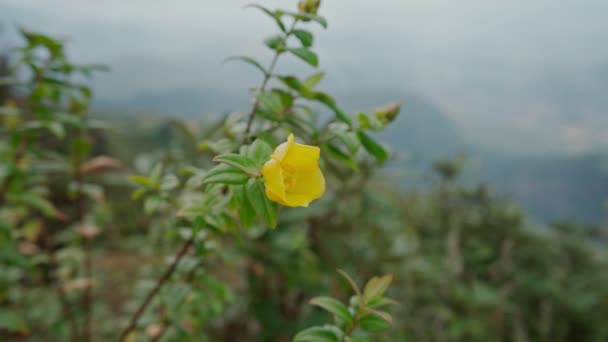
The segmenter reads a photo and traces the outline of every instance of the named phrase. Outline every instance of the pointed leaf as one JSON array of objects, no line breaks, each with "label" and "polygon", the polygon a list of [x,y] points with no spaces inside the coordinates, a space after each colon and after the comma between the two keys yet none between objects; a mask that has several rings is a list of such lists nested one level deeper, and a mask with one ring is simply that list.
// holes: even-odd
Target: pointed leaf
[{"label": "pointed leaf", "polygon": [[264,40],[265,45],[271,49],[273,50],[284,51],[285,47],[285,42],[283,36],[279,35],[275,35]]},{"label": "pointed leaf", "polygon": [[167,191],[173,190],[174,189],[178,187],[180,183],[178,178],[176,175],[172,174],[166,174],[162,179],[160,183],[160,190]]},{"label": "pointed leaf", "polygon": [[361,143],[368,152],[372,155],[380,162],[385,161],[388,157],[388,153],[385,148],[364,132],[358,132],[357,134]]},{"label": "pointed leaf", "polygon": [[265,187],[262,180],[250,179],[246,187],[247,197],[258,215],[272,228],[276,228],[277,221],[278,209],[277,204],[269,200],[265,193]]},{"label": "pointed leaf", "polygon": [[232,166],[225,164],[220,164],[207,172],[203,179],[203,184],[213,184],[217,183],[224,184],[242,184],[246,183],[249,178],[249,176],[238,169]]},{"label": "pointed leaf", "polygon": [[273,114],[277,114],[282,113],[283,107],[280,95],[275,92],[271,91],[267,91],[260,93],[257,97],[260,104],[260,109],[268,112]]},{"label": "pointed leaf", "polygon": [[389,324],[393,324],[393,319],[391,315],[386,312],[372,309],[368,307],[364,307],[363,310],[364,313],[376,316],[384,320]]},{"label": "pointed leaf", "polygon": [[258,62],[254,59],[250,57],[246,56],[235,56],[225,59],[224,62],[226,62],[230,61],[239,60],[245,62],[255,67],[259,70],[264,74],[266,74],[267,73],[264,67]]},{"label": "pointed leaf", "polygon": [[139,185],[149,188],[155,188],[157,185],[153,180],[146,176],[140,175],[132,175],[128,177],[130,181]]},{"label": "pointed leaf", "polygon": [[282,31],[285,33],[286,29],[284,25],[281,20],[281,17],[283,12],[279,11],[272,11],[260,5],[256,4],[251,4],[244,7],[247,8],[255,8],[263,12],[274,19],[277,24]]},{"label": "pointed leaf", "polygon": [[359,325],[362,329],[373,332],[380,332],[384,331],[390,327],[390,325],[387,321],[382,318],[375,315],[369,315],[364,317],[359,321]]},{"label": "pointed leaf", "polygon": [[263,140],[258,138],[250,145],[247,152],[247,156],[253,160],[257,167],[262,167],[270,158],[271,153],[272,155],[273,150],[270,144]]},{"label": "pointed leaf", "polygon": [[217,156],[213,158],[214,161],[223,163],[229,165],[242,171],[250,175],[259,175],[259,170],[256,166],[255,162],[247,156],[238,154],[223,154]]},{"label": "pointed leaf", "polygon": [[310,304],[320,307],[337,317],[348,324],[352,323],[353,319],[352,315],[349,312],[347,306],[335,299],[330,297],[321,296],[314,298],[310,301]]},{"label": "pointed leaf", "polygon": [[248,198],[246,192],[245,185],[239,185],[234,187],[234,195],[238,204],[237,211],[238,211],[239,219],[244,227],[248,227],[252,225],[256,216],[256,212]]},{"label": "pointed leaf", "polygon": [[361,292],[355,281],[344,271],[339,269],[338,272],[341,275],[348,281],[351,286],[352,289],[354,290],[358,297],[361,297]]},{"label": "pointed leaf", "polygon": [[308,47],[312,46],[314,39],[314,37],[312,33],[308,31],[300,29],[296,29],[292,31],[295,36],[299,39],[303,47]]},{"label": "pointed leaf", "polygon": [[351,126],[352,125],[352,121],[337,105],[335,100],[329,95],[325,93],[321,92],[314,92],[310,94],[309,99],[318,101],[325,105],[335,113],[337,119]]},{"label": "pointed leaf", "polygon": [[355,154],[359,149],[361,145],[360,141],[357,137],[356,133],[352,132],[346,132],[344,133],[338,133],[338,136],[347,148],[348,150],[351,154]]},{"label": "pointed leaf", "polygon": [[324,78],[325,74],[324,72],[318,72],[314,74],[305,79],[303,83],[306,88],[311,89],[313,88]]},{"label": "pointed leaf", "polygon": [[385,297],[379,297],[368,301],[367,306],[367,307],[372,308],[378,308],[389,305],[399,305],[399,302],[396,301],[392,299]]},{"label": "pointed leaf", "polygon": [[355,160],[350,156],[344,152],[338,147],[330,143],[326,143],[322,145],[324,151],[336,160],[342,163],[346,166],[353,170],[357,170],[358,166]]},{"label": "pointed leaf", "polygon": [[320,24],[323,28],[327,28],[327,23],[326,19],[320,16],[312,14],[307,13],[297,12],[283,11],[284,14],[289,15],[297,19],[305,21],[314,21]]},{"label": "pointed leaf", "polygon": [[393,274],[389,274],[381,277],[374,277],[370,280],[368,282],[365,287],[363,295],[365,299],[365,304],[367,304],[371,301],[382,296],[387,289],[390,285],[393,280]]},{"label": "pointed leaf", "polygon": [[320,326],[312,327],[302,331],[295,336],[293,342],[340,342],[343,334],[339,328],[332,326],[327,325],[325,326]]},{"label": "pointed leaf", "polygon": [[307,91],[307,87],[297,78],[293,76],[279,76],[278,79],[287,86],[292,89],[298,92],[299,93],[305,92]]},{"label": "pointed leaf", "polygon": [[288,51],[289,51],[296,56],[309,64],[313,66],[317,67],[319,62],[318,60],[318,56],[311,50],[307,48],[301,47],[303,48],[289,48]]}]

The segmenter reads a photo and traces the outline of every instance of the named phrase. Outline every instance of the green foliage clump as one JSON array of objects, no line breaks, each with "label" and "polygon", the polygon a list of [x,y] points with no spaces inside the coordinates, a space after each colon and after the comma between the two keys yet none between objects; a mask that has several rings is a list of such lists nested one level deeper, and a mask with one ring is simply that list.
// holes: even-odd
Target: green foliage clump
[{"label": "green foliage clump", "polygon": [[[84,80],[100,66],[74,65],[67,59],[63,43],[41,34],[22,31],[26,46],[16,51],[14,63],[29,78],[6,77],[11,88],[2,88],[0,145],[0,340],[244,341],[605,341],[608,333],[603,323],[608,317],[608,261],[599,229],[562,223],[549,228],[530,223],[513,203],[493,194],[486,185],[463,186],[457,182],[465,160],[435,162],[435,186],[425,190],[400,190],[381,167],[392,159],[391,151],[375,137],[397,118],[401,105],[392,103],[367,112],[346,113],[331,95],[319,89],[325,72],[313,70],[305,77],[275,71],[281,58],[293,57],[316,69],[319,63],[310,26],[327,27],[327,21],[319,15],[319,0],[301,0],[298,11],[274,10],[251,4],[276,24],[278,33],[263,41],[273,55],[267,66],[246,55],[227,59],[249,64],[261,72],[261,84],[252,90],[253,104],[247,111],[231,113],[213,122],[185,122],[177,120],[135,131],[106,130],[87,114],[91,92]],[[324,196],[305,208],[290,208],[273,202],[267,191],[277,184],[292,185],[284,179],[268,179],[261,171],[291,133],[319,154],[326,187]]]}]

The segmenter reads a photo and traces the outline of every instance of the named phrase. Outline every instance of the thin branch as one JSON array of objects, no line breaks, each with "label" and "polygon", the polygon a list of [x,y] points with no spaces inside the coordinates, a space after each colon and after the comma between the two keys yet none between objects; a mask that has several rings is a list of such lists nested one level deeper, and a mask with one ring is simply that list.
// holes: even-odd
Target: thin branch
[{"label": "thin branch", "polygon": [[[243,137],[242,143],[245,144],[247,141],[249,132],[250,132],[259,104],[259,96],[256,96],[253,103],[252,108],[249,114],[246,128]],[[276,50],[275,54],[272,60],[268,69],[265,73],[263,81],[260,88],[260,92],[264,91],[271,77],[280,55],[284,51]],[[285,44],[287,40],[292,33],[298,20],[296,18],[293,22],[289,30],[284,34],[283,41]]]},{"label": "thin branch", "polygon": [[[260,97],[256,96],[250,112],[248,118],[246,129],[244,133],[243,139],[243,143],[246,143],[253,122],[255,117],[255,115],[259,106],[259,98]],[[273,71],[280,55],[280,52],[277,51],[274,56],[269,67],[267,72],[265,73],[264,78],[262,84],[260,88],[260,92],[264,91],[272,75],[272,71]]]},{"label": "thin branch", "polygon": [[[93,283],[85,288],[83,298],[83,306],[85,313],[85,320],[83,330],[84,339],[88,342],[92,341],[92,314],[93,292],[92,294]],[[85,277],[92,280],[92,257],[91,242],[89,238],[85,238],[84,247],[85,252],[84,259],[84,267]]]},{"label": "thin branch", "polygon": [[[68,323],[70,327],[70,341],[76,342],[80,340],[79,336],[78,325],[75,317],[72,313],[71,306],[64,288],[59,279],[57,278],[56,290],[61,306],[62,313],[65,319]],[[50,237],[47,237],[48,241],[47,246],[47,254],[49,258],[49,262],[52,269],[55,269],[59,267],[59,263],[56,257],[55,250],[52,241],[50,241]]]},{"label": "thin branch", "polygon": [[144,300],[140,305],[131,318],[128,326],[121,333],[119,341],[124,342],[130,333],[136,326],[141,316],[145,311],[153,299],[166,282],[170,279],[172,275],[175,271],[180,261],[192,245],[194,241],[194,236],[184,243],[176,255],[174,261],[159,279],[154,287],[146,296]]}]

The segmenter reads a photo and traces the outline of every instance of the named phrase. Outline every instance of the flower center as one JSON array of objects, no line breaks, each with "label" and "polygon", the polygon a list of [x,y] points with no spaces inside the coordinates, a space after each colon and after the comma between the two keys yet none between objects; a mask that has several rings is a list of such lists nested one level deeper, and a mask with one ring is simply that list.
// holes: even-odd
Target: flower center
[{"label": "flower center", "polygon": [[287,165],[283,165],[281,166],[283,173],[283,177],[285,189],[286,193],[287,192],[294,187],[296,183],[295,170],[291,167]]}]

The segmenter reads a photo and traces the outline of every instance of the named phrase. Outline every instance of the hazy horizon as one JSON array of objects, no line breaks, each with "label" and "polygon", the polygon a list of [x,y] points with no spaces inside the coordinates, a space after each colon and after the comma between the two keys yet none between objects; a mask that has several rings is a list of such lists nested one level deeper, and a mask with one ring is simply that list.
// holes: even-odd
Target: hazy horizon
[{"label": "hazy horizon", "polygon": [[[608,146],[608,46],[603,44],[608,31],[605,21],[608,2],[597,0],[556,2],[547,0],[496,2],[469,0],[456,3],[447,1],[389,1],[359,2],[324,0],[320,11],[329,21],[328,30],[312,29],[316,34],[315,48],[321,59],[321,69],[329,71],[322,87],[339,92],[386,89],[406,94],[420,94],[434,103],[455,124],[466,139],[497,148],[535,143],[530,149],[552,148],[556,151],[583,152]],[[143,94],[168,93],[182,88],[201,92],[210,88],[231,92],[259,82],[259,75],[245,66],[220,64],[226,56],[249,54],[265,62],[270,54],[259,43],[274,30],[272,21],[254,10],[243,10],[243,6],[252,1],[125,1],[113,0],[102,2],[83,0],[0,0],[3,48],[15,46],[14,24],[67,38],[71,55],[80,62],[104,63],[112,67],[112,72],[95,78],[94,87],[98,98],[108,101],[119,101]],[[294,59],[284,59],[279,67],[308,71],[307,67]],[[294,8],[296,1],[258,1],[268,7]]]}]

